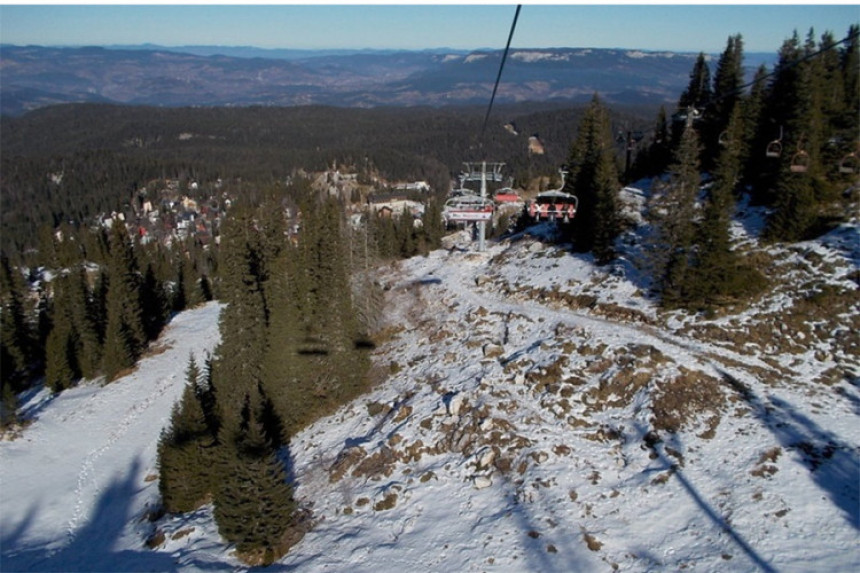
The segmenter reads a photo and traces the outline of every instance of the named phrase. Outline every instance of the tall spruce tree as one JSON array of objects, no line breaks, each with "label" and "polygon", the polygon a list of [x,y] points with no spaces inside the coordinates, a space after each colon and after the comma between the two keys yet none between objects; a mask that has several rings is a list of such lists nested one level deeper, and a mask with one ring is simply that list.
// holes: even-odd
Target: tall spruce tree
[{"label": "tall spruce tree", "polygon": [[593,251],[598,262],[607,262],[612,258],[614,240],[620,232],[620,220],[617,194],[620,187],[608,112],[595,93],[581,121],[576,138],[572,146],[569,162],[571,168],[570,187],[579,200],[578,212],[570,227],[575,249],[582,251]]},{"label": "tall spruce tree", "polygon": [[0,253],[0,302],[3,306],[0,310],[0,320],[2,324],[0,330],[0,347],[2,347],[2,383],[4,388],[9,388],[9,394],[20,391],[27,385],[28,371],[35,358],[34,336],[28,319],[26,289],[23,276],[14,269],[5,253]]},{"label": "tall spruce tree", "polygon": [[713,88],[710,104],[704,111],[703,123],[700,129],[703,151],[701,160],[703,169],[708,171],[712,169],[720,152],[720,146],[728,143],[730,135],[728,131],[728,126],[735,109],[741,97],[741,87],[743,83],[743,43],[742,38],[740,34],[728,37],[726,48],[719,58],[713,81]]},{"label": "tall spruce tree", "polygon": [[359,393],[363,387],[367,358],[359,343],[364,338],[353,302],[354,283],[351,279],[350,246],[346,236],[341,208],[334,200],[324,199],[317,203],[308,203],[303,208],[303,227],[298,246],[284,250],[275,262],[269,291],[273,300],[267,337],[267,346],[264,394],[270,399],[288,434],[295,432],[318,416]]},{"label": "tall spruce tree", "polygon": [[91,306],[85,271],[82,265],[54,278],[54,292],[52,328],[46,342],[45,358],[46,362],[46,382],[54,391],[58,392],[70,387],[74,380],[83,377],[92,379],[97,375],[101,356],[101,344],[91,312]]},{"label": "tall spruce tree", "polygon": [[772,240],[795,241],[806,237],[817,219],[814,182],[821,173],[818,150],[821,136],[817,92],[814,86],[816,79],[815,66],[807,57],[815,49],[809,41],[802,47],[797,33],[790,39],[785,41],[781,49],[771,88],[769,112],[785,129],[784,152],[779,159],[779,167],[770,183],[775,191],[772,213],[767,223],[766,236]]},{"label": "tall spruce tree", "polygon": [[46,360],[45,378],[46,384],[53,392],[57,393],[71,387],[74,381],[80,377],[80,371],[77,364],[75,348],[76,338],[71,323],[64,317],[56,321],[48,337],[45,350]]},{"label": "tall spruce tree", "polygon": [[252,388],[256,388],[263,380],[263,360],[266,344],[267,312],[262,276],[262,266],[257,223],[249,210],[239,207],[228,218],[222,230],[220,257],[221,301],[227,304],[220,317],[221,342],[218,347],[212,369],[212,379],[219,409],[219,418],[225,428],[234,428],[244,400]]},{"label": "tall spruce tree", "polygon": [[298,282],[299,270],[296,266],[296,250],[292,248],[283,249],[271,266],[272,272],[268,289],[271,297],[272,306],[266,339],[267,345],[264,360],[264,382],[267,393],[272,399],[279,416],[288,434],[297,431],[305,421],[308,414],[308,390],[302,383],[304,376],[302,369],[303,357],[299,355],[304,337],[300,314],[303,308]]},{"label": "tall spruce tree", "polygon": [[96,312],[85,266],[80,264],[76,269],[72,270],[69,275],[69,301],[70,305],[68,318],[73,326],[77,339],[76,348],[77,362],[82,378],[92,379],[98,374],[102,357],[102,344]]},{"label": "tall spruce tree", "polygon": [[185,513],[196,509],[211,499],[216,488],[216,474],[214,470],[214,437],[204,411],[200,385],[201,371],[192,354],[186,372],[186,384],[181,400],[173,409],[169,426],[163,431],[158,444],[159,478],[159,488],[164,509],[169,513]]},{"label": "tall spruce tree", "polygon": [[704,53],[699,53],[690,74],[690,81],[678,100],[678,112],[673,116],[672,129],[672,137],[673,153],[677,153],[677,149],[681,144],[682,135],[686,127],[688,119],[694,119],[698,121],[707,107],[711,104],[713,96],[710,69]]},{"label": "tall spruce tree", "polygon": [[424,212],[422,216],[422,244],[418,251],[422,254],[427,254],[429,251],[437,249],[441,246],[441,241],[444,234],[444,223],[442,215],[442,207],[439,200],[434,197],[427,201]]},{"label": "tall spruce tree", "polygon": [[144,348],[147,341],[141,296],[142,290],[142,283],[133,246],[124,224],[116,220],[111,229],[110,258],[108,271],[109,283],[107,294],[107,321],[103,354],[102,370],[109,380],[125,369],[133,366]]},{"label": "tall spruce tree", "polygon": [[713,95],[711,84],[711,73],[704,53],[700,52],[696,59],[694,66],[690,73],[690,80],[687,86],[680,96],[678,104],[680,109],[694,108],[702,111],[711,103]]},{"label": "tall spruce tree", "polygon": [[742,108],[737,104],[726,130],[728,135],[713,172],[714,179],[705,199],[701,223],[697,227],[695,265],[689,286],[682,302],[689,306],[711,306],[732,297],[755,293],[762,285],[763,277],[755,271],[742,263],[732,247],[730,235],[730,226],[735,204],[735,191],[741,177],[741,160],[744,130]]},{"label": "tall spruce tree", "polygon": [[840,60],[844,85],[842,91],[846,99],[844,107],[845,117],[845,123],[849,128],[854,127],[853,135],[857,134],[856,127],[860,121],[856,112],[860,107],[860,24],[852,24],[846,34],[848,40],[840,54]]},{"label": "tall spruce tree", "polygon": [[689,295],[690,282],[692,277],[692,262],[695,227],[695,208],[700,186],[699,157],[699,137],[689,121],[681,139],[675,162],[671,168],[671,176],[664,193],[655,207],[656,219],[656,246],[659,250],[655,263],[663,304],[668,307],[673,307],[684,303]]},{"label": "tall spruce tree", "polygon": [[242,560],[253,565],[269,565],[284,555],[289,550],[291,537],[287,535],[294,525],[298,507],[293,497],[292,489],[287,481],[284,466],[269,444],[265,442],[262,424],[257,418],[261,405],[258,398],[249,397],[248,404],[244,410],[247,416],[245,423],[232,439],[219,445],[217,466],[220,476],[215,494],[214,515],[220,534],[229,542],[235,544],[237,552]]},{"label": "tall spruce tree", "polygon": [[761,174],[771,160],[767,157],[767,148],[770,143],[779,137],[779,129],[772,124],[765,124],[762,118],[764,109],[767,91],[767,84],[766,80],[768,73],[766,66],[762,65],[756,71],[749,93],[742,102],[744,132],[742,136],[745,147],[739,150],[742,167],[742,178],[751,189],[751,198],[755,204],[763,202],[757,190],[761,188],[758,183],[761,179]]}]

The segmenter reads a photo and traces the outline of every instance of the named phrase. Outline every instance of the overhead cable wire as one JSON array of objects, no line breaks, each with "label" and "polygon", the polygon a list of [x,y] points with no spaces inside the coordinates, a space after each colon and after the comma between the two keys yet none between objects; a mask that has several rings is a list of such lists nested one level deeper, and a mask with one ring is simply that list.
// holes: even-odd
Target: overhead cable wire
[{"label": "overhead cable wire", "polygon": [[482,142],[497,91],[502,73],[506,60],[521,8],[521,5],[517,5],[511,28],[509,34],[498,72],[489,104],[484,120],[480,140]]},{"label": "overhead cable wire", "polygon": [[775,66],[773,71],[764,75],[736,88],[729,93],[721,95],[714,101],[717,101],[735,95],[740,95],[743,91],[757,83],[764,81],[774,76],[780,71],[794,67],[803,63],[852,40],[857,39],[860,33],[854,33],[847,36],[841,40],[832,43],[793,62],[790,62],[785,66],[780,69],[778,65]]},{"label": "overhead cable wire", "polygon": [[[781,67],[777,63],[774,67],[773,71],[750,81],[725,93],[715,95],[706,105],[712,105],[725,99],[742,95],[746,89],[765,81],[773,77],[778,73],[785,70],[790,69],[838,47],[860,37],[860,32],[855,32],[838,41],[831,43],[820,49],[804,56]],[[656,133],[656,129],[652,128],[644,131],[644,133],[652,132]]]}]

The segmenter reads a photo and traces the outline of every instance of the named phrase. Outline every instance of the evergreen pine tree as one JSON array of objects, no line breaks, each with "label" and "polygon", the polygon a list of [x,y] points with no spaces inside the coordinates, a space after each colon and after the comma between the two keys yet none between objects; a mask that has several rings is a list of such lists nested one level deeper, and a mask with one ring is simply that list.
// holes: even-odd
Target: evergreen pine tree
[{"label": "evergreen pine tree", "polygon": [[579,199],[578,211],[571,228],[575,249],[582,251],[593,251],[598,262],[606,262],[612,258],[614,241],[620,231],[617,194],[620,187],[608,114],[606,109],[595,94],[580,124],[577,136],[572,147],[570,158],[572,191]]},{"label": "evergreen pine tree", "polygon": [[350,280],[349,246],[344,236],[341,209],[335,201],[324,200],[314,209],[304,208],[303,230],[297,248],[289,250],[289,256],[278,259],[271,289],[273,300],[268,336],[265,382],[262,387],[271,399],[289,434],[293,433],[328,409],[357,394],[362,388],[367,358],[358,343],[362,338],[353,304],[353,286]]},{"label": "evergreen pine tree", "polygon": [[399,253],[401,258],[408,258],[414,256],[417,252],[417,247],[415,233],[414,221],[410,212],[405,208],[397,219],[397,228],[400,246]]},{"label": "evergreen pine tree", "polygon": [[65,318],[56,322],[48,337],[45,351],[46,359],[46,369],[45,374],[46,384],[52,391],[57,393],[71,387],[74,381],[80,376],[75,357],[75,338],[71,324]]},{"label": "evergreen pine tree", "polygon": [[742,107],[744,131],[742,135],[743,147],[738,150],[742,169],[741,179],[752,189],[751,196],[753,203],[763,203],[757,190],[763,188],[756,183],[761,179],[761,174],[771,160],[766,156],[768,145],[780,135],[778,127],[772,124],[765,124],[763,120],[763,113],[767,91],[767,68],[763,65],[757,69],[749,93],[741,102]]},{"label": "evergreen pine tree", "polygon": [[742,121],[743,115],[741,106],[737,105],[727,128],[727,142],[721,152],[714,171],[714,180],[709,190],[704,206],[701,222],[697,229],[695,243],[697,247],[694,274],[694,279],[690,281],[685,303],[689,305],[712,305],[726,298],[755,293],[762,286],[763,278],[758,272],[744,265],[732,248],[730,237],[731,218],[734,210],[734,192],[740,180],[744,127]]},{"label": "evergreen pine tree", "polygon": [[699,138],[689,122],[683,133],[674,164],[671,169],[672,174],[664,194],[655,206],[657,232],[655,236],[658,253],[654,262],[659,279],[663,305],[671,307],[684,303],[689,295],[695,226],[695,207],[700,185],[699,160]]},{"label": "evergreen pine tree", "polygon": [[728,143],[728,125],[734,111],[740,100],[742,94],[740,89],[743,84],[743,43],[742,38],[739,34],[728,38],[726,47],[719,59],[713,81],[713,91],[710,105],[705,109],[701,128],[703,149],[701,161],[703,170],[711,171],[720,152],[720,146]]},{"label": "evergreen pine tree", "polygon": [[158,278],[153,263],[149,262],[146,267],[141,287],[141,299],[142,317],[146,340],[152,340],[158,337],[169,317],[168,297],[161,282]]},{"label": "evergreen pine tree", "polygon": [[187,297],[191,289],[189,285],[190,280],[187,276],[186,271],[186,266],[181,256],[176,264],[177,270],[177,275],[171,301],[171,307],[174,312],[180,312],[188,307]]},{"label": "evergreen pine tree", "polygon": [[[843,108],[846,114],[845,126],[856,126],[860,121],[856,112],[860,107],[860,24],[852,24],[849,29],[846,38],[850,39],[841,52],[840,57],[844,86],[842,90],[846,100]],[[856,128],[851,134],[857,135]]]},{"label": "evergreen pine tree", "polygon": [[220,533],[229,543],[234,543],[241,558],[249,564],[268,565],[284,555],[289,549],[288,535],[297,514],[297,506],[282,463],[266,440],[262,421],[262,401],[259,394],[253,391],[246,398],[241,426],[228,434],[232,437],[221,443],[217,449],[219,458],[218,466],[221,477],[215,493],[214,515]]},{"label": "evergreen pine tree", "polygon": [[[16,424],[20,421],[18,410],[19,404],[17,396],[11,385],[4,380],[0,386],[0,430]],[[6,355],[6,346],[0,346],[0,354],[3,354],[0,358],[0,363],[6,364],[9,359]]]},{"label": "evergreen pine tree", "polygon": [[13,269],[9,260],[5,253],[0,253],[0,304],[0,319],[2,323],[0,331],[0,346],[2,346],[2,377],[3,385],[9,385],[14,393],[25,388],[28,377],[27,373],[34,359],[34,343],[32,330],[27,315],[25,288],[23,277]]},{"label": "evergreen pine tree", "polygon": [[704,53],[699,53],[690,74],[690,80],[687,86],[680,96],[678,105],[681,110],[692,108],[702,111],[710,104],[713,96],[711,85],[711,78],[710,69],[706,59]]},{"label": "evergreen pine tree", "polygon": [[123,370],[132,367],[139,357],[147,341],[143,316],[141,297],[141,280],[133,247],[123,224],[117,220],[112,227],[110,261],[108,273],[110,282],[107,294],[107,321],[103,357],[103,370],[108,379],[112,379]]},{"label": "evergreen pine tree", "polygon": [[272,305],[267,335],[267,346],[264,361],[264,378],[266,391],[272,398],[279,417],[288,433],[292,433],[301,427],[310,408],[309,404],[308,389],[302,384],[307,374],[302,371],[303,358],[299,353],[303,348],[303,328],[300,316],[306,296],[300,294],[299,273],[295,260],[297,253],[295,249],[284,249],[273,263],[269,289]]},{"label": "evergreen pine tree", "polygon": [[68,285],[70,306],[68,317],[73,326],[76,337],[76,361],[82,377],[88,379],[92,379],[98,374],[102,355],[102,344],[98,330],[97,318],[94,314],[92,298],[84,265],[80,265],[70,272]]},{"label": "evergreen pine tree", "polygon": [[806,237],[813,227],[817,218],[815,185],[822,172],[819,153],[821,137],[820,92],[815,86],[818,81],[816,68],[812,61],[805,59],[815,48],[808,38],[806,45],[802,47],[797,34],[783,44],[770,95],[770,114],[785,125],[786,135],[784,147],[785,151],[780,158],[779,168],[770,184],[775,191],[772,213],[767,223],[766,236],[772,240],[796,241]]},{"label": "evergreen pine tree", "polygon": [[239,207],[223,226],[220,254],[221,300],[227,304],[220,317],[220,329],[222,338],[217,350],[212,369],[212,380],[217,399],[220,420],[227,427],[236,427],[235,419],[250,388],[256,388],[262,381],[263,357],[266,345],[267,311],[261,276],[261,264],[256,223],[248,210]]},{"label": "evergreen pine tree", "polygon": [[425,254],[430,251],[437,249],[441,246],[441,241],[444,234],[444,224],[442,216],[442,208],[439,201],[432,197],[426,204],[422,219],[422,233],[424,240],[424,247],[421,252]]},{"label": "evergreen pine tree", "polygon": [[672,141],[673,154],[677,154],[677,150],[681,143],[682,135],[686,127],[688,119],[698,120],[712,101],[713,94],[711,86],[711,76],[709,67],[703,52],[699,54],[690,73],[690,79],[687,86],[680,96],[678,103],[678,111],[673,117],[671,142]]},{"label": "evergreen pine tree", "polygon": [[213,464],[215,460],[213,446],[214,439],[204,412],[199,385],[201,372],[192,354],[186,372],[186,384],[181,400],[173,409],[169,427],[162,432],[158,446],[159,468],[159,489],[165,511],[172,513],[184,513],[198,508],[210,499],[216,486]]},{"label": "evergreen pine tree", "polygon": [[189,256],[182,259],[181,281],[180,286],[185,304],[185,307],[192,308],[201,304],[207,300],[203,289],[201,286],[201,278],[195,264],[194,260]]},{"label": "evergreen pine tree", "polygon": [[654,175],[663,173],[668,167],[671,160],[672,152],[671,135],[665,107],[661,105],[656,122],[654,139],[649,152],[649,159],[652,164],[651,171],[647,174]]}]

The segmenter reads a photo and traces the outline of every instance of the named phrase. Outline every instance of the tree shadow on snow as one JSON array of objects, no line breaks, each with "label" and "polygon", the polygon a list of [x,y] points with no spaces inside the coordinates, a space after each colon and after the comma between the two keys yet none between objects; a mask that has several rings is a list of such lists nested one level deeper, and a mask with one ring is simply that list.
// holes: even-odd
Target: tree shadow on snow
[{"label": "tree shadow on snow", "polygon": [[[530,502],[521,501],[518,497],[516,486],[507,474],[500,472],[494,472],[494,477],[504,481],[497,490],[494,486],[493,491],[499,491],[503,499],[498,503],[499,511],[494,514],[480,517],[476,525],[485,519],[491,522],[504,523],[506,517],[513,520],[520,535],[523,551],[516,563],[517,568],[523,571],[547,572],[562,571],[587,571],[591,568],[593,561],[579,557],[579,553],[584,551],[586,545],[574,543],[575,539],[581,538],[581,532],[571,532],[549,527],[546,522],[542,522],[529,506]],[[535,502],[535,509],[542,512],[547,509],[539,501]],[[547,500],[542,500],[546,503],[552,503]]]},{"label": "tree shadow on snow", "polygon": [[[148,549],[144,546],[145,540],[141,537],[139,550],[116,548],[126,526],[133,520],[141,521],[143,517],[132,515],[132,501],[141,489],[140,478],[141,461],[137,458],[124,476],[118,476],[101,494],[88,521],[80,528],[64,534],[68,536],[69,542],[59,549],[50,549],[43,545],[25,545],[23,538],[35,520],[39,508],[34,506],[23,521],[0,539],[3,571],[76,572],[158,571],[165,572],[179,571],[180,566],[172,555]],[[192,561],[183,563],[181,568],[191,567],[198,570],[223,569],[223,565]]]},{"label": "tree shadow on snow", "polygon": [[817,486],[825,492],[836,507],[840,509],[847,522],[860,531],[860,494],[857,487],[860,470],[860,455],[856,449],[840,440],[836,435],[822,428],[812,420],[796,410],[790,403],[775,397],[769,397],[766,404],[748,387],[736,378],[723,371],[722,375],[725,381],[741,395],[754,414],[779,441],[785,449],[795,453],[810,473]]},{"label": "tree shadow on snow", "polygon": [[[770,573],[775,573],[775,569],[760,556],[755,550],[731,525],[700,493],[692,483],[687,478],[679,465],[668,458],[660,445],[660,441],[650,440],[646,437],[653,433],[647,428],[638,423],[633,423],[642,440],[665,467],[661,469],[668,470],[678,481],[691,498],[715,526],[727,534],[732,540],[760,570]],[[649,559],[655,559],[650,554]],[[675,448],[680,451],[680,447]]]}]

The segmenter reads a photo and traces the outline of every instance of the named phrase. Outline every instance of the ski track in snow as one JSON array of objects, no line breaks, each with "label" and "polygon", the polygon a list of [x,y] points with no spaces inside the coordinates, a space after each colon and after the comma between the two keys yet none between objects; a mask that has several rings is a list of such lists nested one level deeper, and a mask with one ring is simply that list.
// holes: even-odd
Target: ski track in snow
[{"label": "ski track in snow", "polygon": [[[681,338],[671,333],[650,325],[631,326],[627,322],[616,321],[569,309],[559,309],[537,302],[520,302],[512,303],[491,291],[475,288],[473,273],[446,274],[444,264],[427,274],[437,277],[444,277],[456,282],[456,286],[446,288],[447,294],[456,293],[457,297],[475,306],[488,305],[498,312],[517,313],[532,317],[539,317],[569,326],[582,328],[592,332],[595,339],[606,342],[648,344],[654,347],[680,364],[686,365],[697,364],[700,368],[717,375],[722,371],[741,379],[748,379],[746,372],[739,372],[736,367],[723,364],[715,365],[715,356],[748,366],[775,371],[772,366],[758,359],[731,351],[723,347]],[[476,268],[486,265],[489,255],[484,255]],[[406,286],[407,282],[397,286]]]},{"label": "ski track in snow", "polygon": [[[177,376],[172,374],[169,378],[160,378],[155,385],[155,389],[141,402],[136,402],[128,409],[116,428],[112,430],[104,444],[88,453],[82,464],[78,474],[77,483],[74,494],[75,502],[73,514],[66,527],[69,545],[74,542],[75,533],[85,509],[91,507],[103,490],[103,474],[96,471],[96,462],[109,450],[127,433],[137,419],[162,396],[175,385]],[[133,374],[130,380],[123,380],[122,384],[137,384],[141,383]],[[123,396],[113,396],[118,403],[122,397],[127,402],[127,397]]]},{"label": "ski track in snow", "polygon": [[[157,505],[157,481],[143,481],[144,474],[153,472],[156,466],[155,451],[161,428],[167,423],[173,404],[179,399],[185,382],[184,371],[191,353],[199,359],[213,351],[219,340],[217,320],[222,305],[216,302],[176,315],[152,347],[153,354],[143,358],[133,372],[104,386],[100,380],[86,381],[56,396],[45,388],[32,394],[22,408],[33,420],[19,439],[0,443],[0,479],[3,483],[2,498],[2,570],[81,570],[90,564],[99,570],[118,571],[134,568],[135,551],[140,550],[142,525],[136,524],[147,506]],[[113,548],[124,557],[112,563],[111,544],[130,543],[129,551]],[[106,498],[119,490],[132,499]],[[111,524],[126,514],[129,522]],[[146,555],[140,555],[141,563],[148,563]],[[16,496],[17,489],[27,494]]]}]

